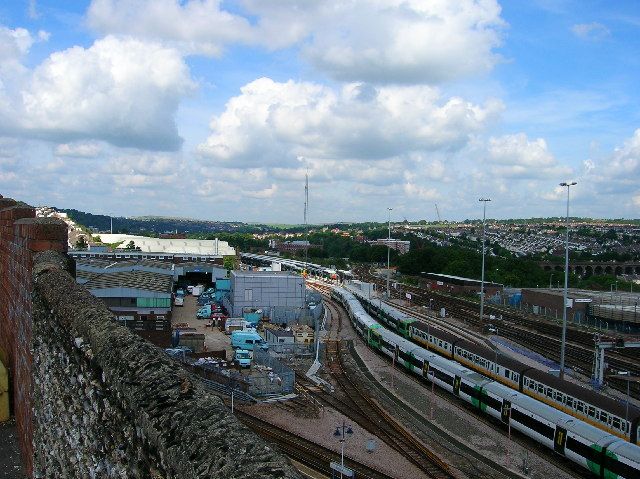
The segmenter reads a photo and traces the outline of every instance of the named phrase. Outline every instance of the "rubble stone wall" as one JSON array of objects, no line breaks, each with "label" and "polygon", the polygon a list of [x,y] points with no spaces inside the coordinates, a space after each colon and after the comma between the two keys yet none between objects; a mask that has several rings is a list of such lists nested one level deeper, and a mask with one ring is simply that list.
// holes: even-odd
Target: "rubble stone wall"
[{"label": "rubble stone wall", "polygon": [[159,349],[117,323],[107,307],[74,280],[74,261],[66,255],[66,225],[58,220],[13,217],[31,213],[28,208],[6,201],[0,204],[0,220],[6,220],[8,208],[24,208],[0,226],[1,277],[0,304],[0,348],[8,360],[13,381],[14,406],[25,465],[30,478],[300,478],[286,458],[237,421],[218,397],[210,393],[195,376],[183,369]]}]

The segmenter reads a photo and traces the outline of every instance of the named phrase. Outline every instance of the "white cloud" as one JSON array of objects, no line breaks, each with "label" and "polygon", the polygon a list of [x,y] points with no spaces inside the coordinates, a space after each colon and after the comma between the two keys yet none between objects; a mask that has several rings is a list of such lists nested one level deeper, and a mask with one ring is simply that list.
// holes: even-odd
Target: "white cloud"
[{"label": "white cloud", "polygon": [[56,146],[54,155],[61,157],[95,158],[100,154],[102,150],[101,146],[97,143],[93,142],[78,142],[74,143],[70,143],[60,144]]},{"label": "white cloud", "polygon": [[548,149],[545,139],[539,138],[530,142],[525,133],[519,133],[495,138],[490,138],[488,146],[488,162],[494,165],[493,172],[502,177],[529,178],[541,178],[566,174],[571,171],[566,168],[559,166],[557,161]]},{"label": "white cloud", "polygon": [[18,60],[27,54],[34,41],[28,30],[22,28],[10,29],[4,26],[0,26],[0,64],[9,61],[14,61]]},{"label": "white cloud", "polygon": [[610,36],[611,33],[608,28],[604,25],[600,23],[596,22],[580,24],[574,24],[571,28],[571,30],[575,36],[585,40],[601,40]]},{"label": "white cloud", "polygon": [[438,191],[434,188],[426,188],[415,184],[410,182],[404,184],[403,190],[406,196],[416,198],[423,200],[431,200],[438,199],[439,195]]},{"label": "white cloud", "polygon": [[437,83],[491,70],[500,57],[492,51],[501,44],[500,30],[505,25],[500,16],[501,10],[496,0],[391,0],[384,2],[377,0],[329,0],[315,3],[304,0],[245,0],[242,4],[246,11],[231,12],[224,9],[221,0],[140,0],[135,2],[122,0],[93,0],[87,12],[88,25],[103,34],[129,35],[166,42],[189,54],[220,55],[225,46],[236,43],[262,45],[270,49],[301,47],[304,56],[320,69],[341,80],[380,83]]},{"label": "white cloud", "polygon": [[455,97],[443,101],[436,89],[424,86],[376,88],[361,84],[348,84],[338,91],[314,83],[289,81],[281,84],[265,77],[242,86],[240,95],[229,100],[225,111],[211,121],[212,135],[198,148],[201,153],[219,165],[230,167],[264,166],[299,167],[298,155],[310,159],[383,159],[417,150],[455,150],[465,145],[471,135],[483,129],[502,109],[502,103],[492,100],[482,107]]},{"label": "white cloud", "polygon": [[[5,71],[0,74],[0,80],[14,80],[4,106],[0,90],[0,112],[6,121],[0,120],[0,131],[26,136],[62,141],[85,139],[100,139],[119,146],[132,146],[153,149],[177,149],[181,144],[174,118],[180,100],[195,88],[187,66],[177,51],[158,44],[129,39],[107,37],[97,41],[90,48],[74,47],[52,54],[17,84],[12,74]],[[22,51],[30,44],[21,33]]]},{"label": "white cloud", "polygon": [[220,0],[189,0],[185,1],[171,0],[93,0],[87,12],[88,23],[94,29],[104,34],[122,34],[155,40],[168,42],[187,53],[195,53],[219,56],[226,44],[241,41],[248,41],[253,34],[251,26],[247,19],[222,9]]}]

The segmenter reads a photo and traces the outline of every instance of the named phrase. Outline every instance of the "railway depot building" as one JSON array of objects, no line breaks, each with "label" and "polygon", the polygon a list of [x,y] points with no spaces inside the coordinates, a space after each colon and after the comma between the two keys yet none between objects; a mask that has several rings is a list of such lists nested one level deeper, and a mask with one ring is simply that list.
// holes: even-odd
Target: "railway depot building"
[{"label": "railway depot building", "polygon": [[161,347],[168,347],[171,343],[171,319],[173,276],[172,264],[153,261],[149,262],[127,262],[106,264],[103,260],[84,260],[77,263],[76,281],[86,287],[94,297],[100,298],[113,313],[118,320],[144,338]]}]

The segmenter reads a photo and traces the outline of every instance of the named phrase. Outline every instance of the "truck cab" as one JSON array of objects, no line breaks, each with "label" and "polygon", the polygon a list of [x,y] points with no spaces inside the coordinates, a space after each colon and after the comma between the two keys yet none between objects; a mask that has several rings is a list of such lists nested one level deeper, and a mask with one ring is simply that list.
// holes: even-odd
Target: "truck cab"
[{"label": "truck cab", "polygon": [[251,366],[251,362],[252,356],[250,351],[243,349],[236,349],[234,357],[234,362],[240,366],[240,367],[247,368]]}]

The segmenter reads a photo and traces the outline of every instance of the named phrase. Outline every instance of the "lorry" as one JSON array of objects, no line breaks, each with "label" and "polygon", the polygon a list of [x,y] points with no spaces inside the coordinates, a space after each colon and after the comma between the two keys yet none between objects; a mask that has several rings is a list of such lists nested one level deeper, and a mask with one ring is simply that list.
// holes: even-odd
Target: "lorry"
[{"label": "lorry", "polygon": [[252,356],[251,352],[245,349],[236,349],[234,357],[234,362],[241,367],[251,367],[251,362]]},{"label": "lorry", "polygon": [[246,349],[253,350],[254,346],[257,346],[264,351],[268,350],[269,346],[266,342],[255,330],[243,331],[237,330],[239,331],[233,331],[231,335],[231,344],[233,349]]}]

